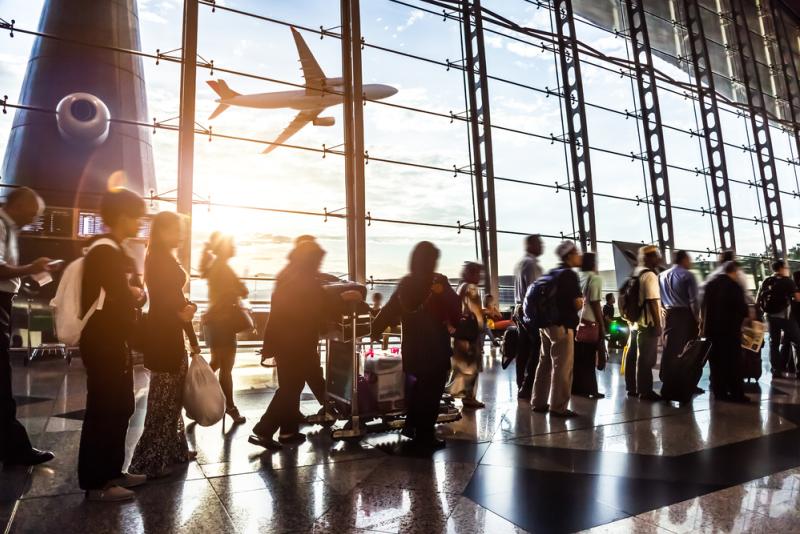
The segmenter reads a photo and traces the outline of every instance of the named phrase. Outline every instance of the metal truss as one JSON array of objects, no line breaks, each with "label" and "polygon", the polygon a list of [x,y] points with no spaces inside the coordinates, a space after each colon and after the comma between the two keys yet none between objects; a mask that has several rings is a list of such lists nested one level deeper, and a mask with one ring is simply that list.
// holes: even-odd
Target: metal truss
[{"label": "metal truss", "polygon": [[597,244],[591,163],[583,87],[571,0],[553,0],[557,32],[560,43],[557,47],[558,51],[568,130],[575,202],[578,220],[579,238],[584,251],[597,250]]},{"label": "metal truss", "polygon": [[793,57],[789,33],[784,20],[775,4],[775,0],[770,0],[767,4],[774,28],[778,51],[780,58],[780,63],[776,66],[780,68],[786,87],[788,114],[793,126],[793,133],[797,149],[797,153],[800,157],[800,126],[798,122],[798,110],[800,110],[800,80]]},{"label": "metal truss", "polygon": [[730,5],[737,48],[742,67],[741,74],[747,100],[747,104],[750,109],[749,116],[755,147],[755,153],[761,180],[761,186],[764,199],[773,255],[782,258],[786,251],[786,245],[777,175],[773,152],[766,105],[760,77],[755,58],[751,35],[749,30],[742,0],[730,0]]},{"label": "metal truss", "polygon": [[706,149],[709,175],[711,175],[716,219],[719,237],[719,246],[721,250],[735,250],[736,246],[729,183],[721,125],[714,80],[698,0],[682,0],[682,4],[694,72],[694,78],[700,106],[704,140]]},{"label": "metal truss", "polygon": [[645,15],[645,11],[641,0],[624,0],[627,15],[629,36],[632,43],[640,107],[646,147],[646,155],[650,177],[651,189],[650,193],[654,210],[659,246],[663,253],[674,248],[674,237],[671,206],[664,141],[655,73]]},{"label": "metal truss", "polygon": [[468,89],[468,100],[472,147],[472,161],[477,207],[481,257],[484,266],[486,289],[496,296],[499,290],[497,233],[495,201],[491,122],[482,17],[480,0],[461,0],[461,14],[465,49],[465,67]]}]

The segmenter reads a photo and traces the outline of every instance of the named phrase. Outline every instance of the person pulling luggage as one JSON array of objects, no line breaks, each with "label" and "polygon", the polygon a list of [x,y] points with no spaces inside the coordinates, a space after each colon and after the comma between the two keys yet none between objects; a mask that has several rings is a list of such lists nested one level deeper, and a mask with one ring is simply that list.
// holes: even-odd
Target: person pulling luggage
[{"label": "person pulling luggage", "polygon": [[[800,301],[800,291],[793,281],[789,276],[789,268],[785,261],[779,259],[772,264],[773,274],[765,279],[760,286],[756,301],[756,313],[759,318],[765,313],[769,327],[770,361],[772,368],[773,378],[780,378],[787,370],[787,365],[791,356],[791,344],[800,345],[800,325],[790,319],[790,307],[793,302]],[[780,345],[783,337],[783,346]]]}]

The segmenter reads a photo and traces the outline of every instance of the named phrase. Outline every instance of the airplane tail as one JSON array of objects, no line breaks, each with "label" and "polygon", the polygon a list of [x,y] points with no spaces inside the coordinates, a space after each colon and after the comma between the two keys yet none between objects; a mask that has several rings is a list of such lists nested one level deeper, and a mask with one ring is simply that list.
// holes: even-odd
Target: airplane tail
[{"label": "airplane tail", "polygon": [[217,93],[221,100],[229,99],[240,95],[238,93],[229,88],[229,87],[225,81],[221,79],[214,81],[207,81],[208,85]]}]

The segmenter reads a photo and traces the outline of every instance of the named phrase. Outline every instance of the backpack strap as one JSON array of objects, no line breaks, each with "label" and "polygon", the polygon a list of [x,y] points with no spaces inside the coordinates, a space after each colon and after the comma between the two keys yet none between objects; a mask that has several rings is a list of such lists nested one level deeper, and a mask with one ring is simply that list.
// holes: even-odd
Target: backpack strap
[{"label": "backpack strap", "polygon": [[[117,251],[121,251],[121,248],[119,244],[110,238],[101,238],[91,243],[87,248],[84,249],[84,258],[93,250],[102,246],[107,246],[112,248]],[[95,311],[102,310],[104,305],[106,294],[105,290],[100,286],[98,297],[94,303],[84,315],[84,326],[88,319]]]}]

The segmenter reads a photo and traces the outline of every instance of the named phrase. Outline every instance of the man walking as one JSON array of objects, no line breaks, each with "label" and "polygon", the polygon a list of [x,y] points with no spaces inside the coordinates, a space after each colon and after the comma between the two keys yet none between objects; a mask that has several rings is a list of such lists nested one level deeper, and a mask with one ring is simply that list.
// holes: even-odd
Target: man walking
[{"label": "man walking", "polygon": [[711,369],[711,386],[715,400],[735,402],[750,402],[744,393],[741,365],[741,352],[742,324],[748,316],[748,307],[743,290],[738,282],[738,265],[732,260],[722,266],[722,274],[716,277],[706,285],[703,306],[703,334],[711,343],[710,365]]},{"label": "man walking", "polygon": [[44,204],[39,195],[29,188],[17,188],[8,195],[4,208],[0,208],[0,460],[5,466],[16,465],[33,466],[52,460],[54,456],[52,452],[33,449],[24,426],[16,419],[16,404],[12,394],[12,375],[9,352],[11,333],[11,314],[13,300],[21,285],[21,277],[52,270],[50,258],[40,258],[27,265],[19,265],[18,240],[18,229],[30,223],[43,212]]},{"label": "man walking", "polygon": [[[698,287],[695,277],[690,271],[692,260],[688,253],[682,249],[675,253],[673,266],[659,275],[659,280],[661,304],[666,310],[664,330],[664,344],[661,363],[660,376],[663,383],[662,394],[672,386],[669,382],[670,378],[674,379],[670,372],[670,368],[678,357],[688,341],[697,337],[699,308],[698,301]],[[700,390],[695,393],[704,392]]]},{"label": "man walking", "polygon": [[655,270],[658,266],[661,258],[659,250],[655,245],[641,246],[638,252],[638,264],[632,274],[638,285],[638,302],[635,303],[640,311],[638,318],[632,325],[627,356],[625,377],[628,396],[638,396],[641,400],[656,401],[662,399],[653,389],[653,381],[652,370],[656,363],[658,342],[663,332],[660,314],[660,296],[658,280]]},{"label": "man walking", "polygon": [[583,306],[583,299],[578,277],[573,268],[580,266],[582,261],[581,253],[573,241],[564,241],[555,250],[561,261],[559,267],[548,273],[555,287],[555,291],[552,303],[555,317],[551,324],[540,329],[541,345],[540,357],[535,376],[532,403],[533,411],[541,413],[549,411],[553,416],[568,417],[578,415],[568,409],[573,375],[575,330],[579,322],[579,312]]},{"label": "man walking", "polygon": [[[757,315],[766,314],[769,325],[770,349],[770,360],[773,377],[781,377],[787,370],[788,361],[791,356],[791,344],[800,345],[800,325],[790,319],[790,306],[793,300],[800,301],[800,293],[789,274],[788,266],[784,260],[777,260],[772,264],[773,274],[765,279],[762,283],[756,299]],[[783,335],[783,346],[781,349],[781,339]]]},{"label": "man walking", "polygon": [[523,321],[522,306],[529,286],[543,274],[538,259],[543,251],[543,245],[539,234],[528,236],[525,240],[525,255],[517,265],[515,269],[515,306],[514,320],[518,327],[519,337],[516,361],[516,380],[518,388],[518,399],[529,400],[531,396],[536,369],[538,364],[541,341],[539,330],[535,328],[527,328]]}]

